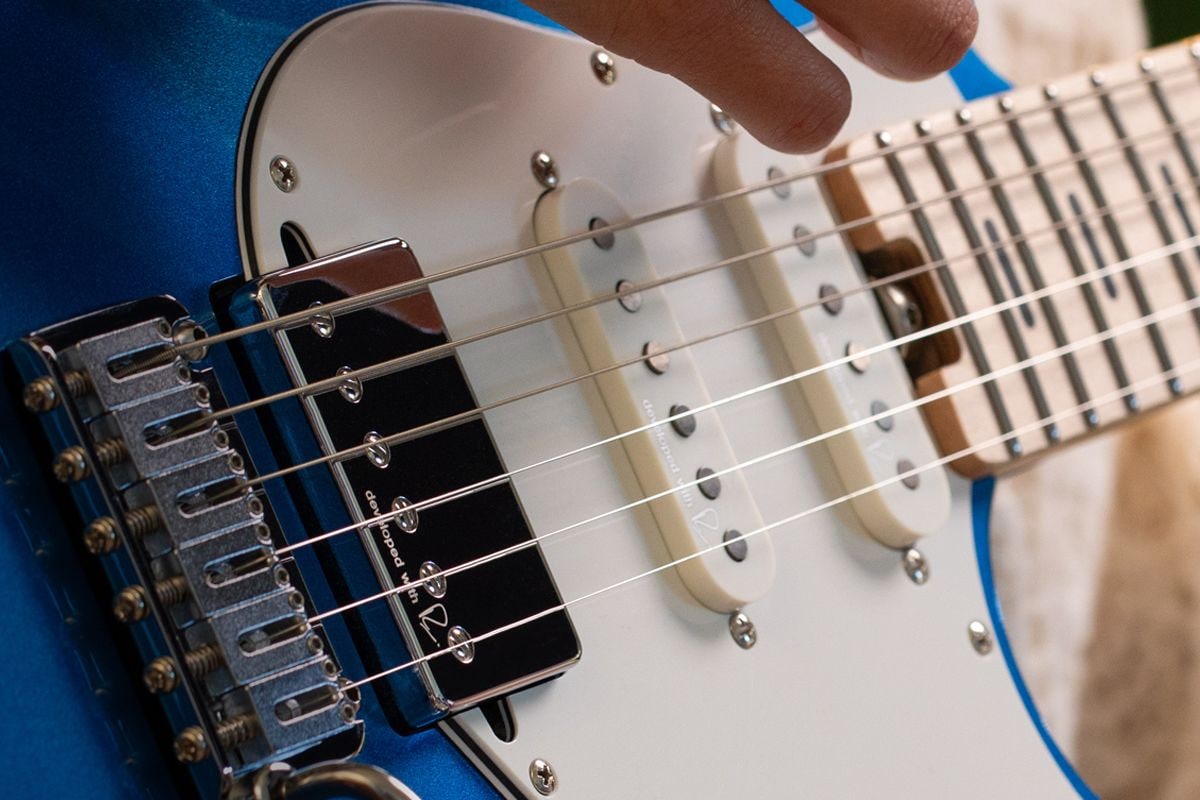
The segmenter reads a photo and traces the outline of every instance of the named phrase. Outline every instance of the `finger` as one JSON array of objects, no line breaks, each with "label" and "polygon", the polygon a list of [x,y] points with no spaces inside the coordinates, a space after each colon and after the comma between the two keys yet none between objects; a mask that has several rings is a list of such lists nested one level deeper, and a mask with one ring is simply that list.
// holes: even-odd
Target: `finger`
[{"label": "finger", "polygon": [[807,0],[806,5],[820,18],[822,26],[836,40],[869,66],[884,74],[907,80],[924,79],[945,71],[957,64],[974,40],[978,25],[978,14],[973,0]]},{"label": "finger", "polygon": [[849,112],[850,88],[840,71],[764,0],[529,0],[530,4],[585,37],[618,54],[633,59],[650,68],[676,76],[729,113],[753,135],[769,147],[791,152],[810,152],[826,146],[839,131]]}]

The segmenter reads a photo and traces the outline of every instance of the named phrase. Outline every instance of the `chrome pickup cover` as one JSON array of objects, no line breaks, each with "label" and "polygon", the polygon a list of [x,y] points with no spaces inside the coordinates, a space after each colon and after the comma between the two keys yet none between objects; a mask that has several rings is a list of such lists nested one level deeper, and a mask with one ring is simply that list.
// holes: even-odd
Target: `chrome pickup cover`
[{"label": "chrome pickup cover", "polygon": [[[277,556],[278,533],[272,530],[273,516],[264,496],[241,488],[248,468],[236,426],[206,418],[223,397],[206,363],[178,358],[171,349],[180,331],[194,330],[176,303],[162,299],[112,309],[29,335],[17,357],[28,379],[84,389],[73,392],[58,388],[45,418],[48,434],[71,432],[78,444],[63,451],[55,473],[71,487],[82,511],[86,493],[98,494],[120,539],[102,553],[124,546],[106,561],[110,581],[136,575],[137,582],[117,593],[143,602],[125,621],[136,622],[152,614],[162,634],[156,650],[141,655],[171,658],[177,682],[185,688],[198,726],[177,739],[176,754],[187,764],[213,756],[221,785],[280,759],[303,763],[302,753],[319,753],[319,758],[348,757],[358,750],[362,736],[357,696],[347,690],[320,626],[308,623],[308,601],[294,561]],[[111,566],[112,559],[127,559],[129,565]]]}]

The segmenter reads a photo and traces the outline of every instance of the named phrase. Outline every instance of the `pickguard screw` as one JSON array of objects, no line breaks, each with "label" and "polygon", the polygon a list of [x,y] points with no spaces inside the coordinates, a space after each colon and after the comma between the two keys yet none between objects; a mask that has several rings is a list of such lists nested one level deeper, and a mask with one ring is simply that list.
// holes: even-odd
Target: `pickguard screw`
[{"label": "pickguard screw", "polygon": [[269,167],[270,176],[278,189],[286,193],[292,192],[296,186],[298,179],[296,167],[289,159],[279,154],[271,160]]},{"label": "pickguard screw", "polygon": [[174,743],[174,750],[177,760],[186,764],[194,764],[203,761],[209,755],[209,747],[203,730],[197,726],[191,726],[182,731],[177,737]]},{"label": "pickguard screw", "polygon": [[909,547],[902,552],[901,561],[905,572],[912,582],[918,586],[923,585],[930,579],[930,568],[925,556],[916,547]]},{"label": "pickguard screw", "polygon": [[991,652],[994,646],[994,641],[990,632],[986,625],[982,622],[978,620],[972,620],[968,626],[968,634],[972,646],[979,655],[986,655]]},{"label": "pickguard screw", "polygon": [[735,642],[743,649],[750,649],[756,644],[757,634],[755,625],[744,613],[739,611],[732,614],[729,618],[729,631]]},{"label": "pickguard screw", "polygon": [[81,481],[90,475],[90,468],[87,461],[85,452],[81,446],[70,446],[61,451],[56,458],[52,468],[55,478],[62,483],[69,483]]},{"label": "pickguard screw", "polygon": [[150,613],[147,594],[143,587],[139,585],[130,585],[121,590],[115,597],[112,608],[114,616],[119,622],[130,624],[144,620]]},{"label": "pickguard screw", "polygon": [[180,676],[175,660],[168,656],[161,656],[150,662],[145,669],[143,675],[143,681],[146,688],[151,694],[163,694],[172,692],[177,688],[180,682]]},{"label": "pickguard screw", "polygon": [[532,785],[538,793],[544,796],[548,796],[554,793],[558,787],[558,779],[554,768],[546,761],[540,758],[532,761],[529,768],[529,774]]},{"label": "pickguard screw", "polygon": [[709,105],[711,119],[718,131],[727,136],[733,135],[737,130],[737,123],[728,113],[715,104],[711,103]]},{"label": "pickguard screw", "polygon": [[599,81],[605,85],[612,85],[615,81],[617,77],[615,61],[610,54],[602,50],[596,50],[591,57],[591,65],[593,72]]},{"label": "pickguard screw", "polygon": [[540,150],[535,152],[531,158],[531,170],[534,176],[543,187],[550,189],[555,188],[559,182],[559,175],[556,162],[549,153]]}]

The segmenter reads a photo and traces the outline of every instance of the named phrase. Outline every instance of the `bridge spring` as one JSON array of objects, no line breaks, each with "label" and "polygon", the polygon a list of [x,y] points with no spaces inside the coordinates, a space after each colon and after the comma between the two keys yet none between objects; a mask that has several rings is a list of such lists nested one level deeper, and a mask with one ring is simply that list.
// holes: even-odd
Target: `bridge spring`
[{"label": "bridge spring", "polygon": [[254,718],[250,715],[242,714],[221,722],[217,725],[216,732],[218,739],[223,747],[227,749],[235,747],[253,738],[257,728]]},{"label": "bridge spring", "polygon": [[178,604],[184,601],[188,596],[187,581],[183,576],[173,576],[166,579],[157,581],[154,585],[156,595],[163,604],[169,606]]},{"label": "bridge spring", "polygon": [[[23,402],[27,410],[33,413],[45,413],[61,406],[62,398],[55,380],[49,376],[43,376],[33,380],[24,387]],[[81,370],[71,370],[63,373],[63,387],[68,395],[76,399],[91,392],[93,385],[89,375]]]},{"label": "bridge spring", "polygon": [[196,677],[202,677],[216,670],[221,665],[221,656],[219,648],[213,644],[207,644],[185,654],[184,661],[189,671]]}]

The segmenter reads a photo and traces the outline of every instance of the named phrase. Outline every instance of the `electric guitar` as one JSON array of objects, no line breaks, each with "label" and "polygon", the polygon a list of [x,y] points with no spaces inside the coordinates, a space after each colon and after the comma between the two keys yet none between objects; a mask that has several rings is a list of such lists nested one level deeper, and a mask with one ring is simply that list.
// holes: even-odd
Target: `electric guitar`
[{"label": "electric guitar", "polygon": [[987,517],[993,477],[1188,394],[1200,383],[1200,126],[1200,45],[1181,45],[1051,86],[1012,92],[973,55],[946,77],[900,85],[858,66],[815,29],[810,35],[850,76],[858,100],[841,145],[817,158],[767,150],[721,110],[673,80],[610,54],[504,2],[487,11],[440,5],[307,3],[151,8],[21,6],[11,11],[0,54],[5,76],[3,310],[5,398],[0,415],[3,492],[4,719],[0,734],[8,797],[409,798],[1092,796],[1041,723],[1008,644],[990,572]]}]

